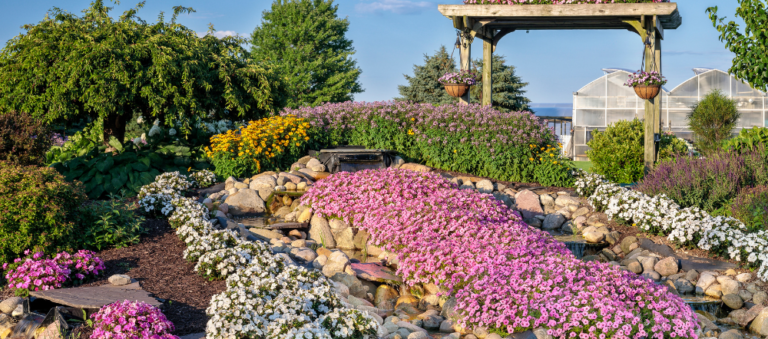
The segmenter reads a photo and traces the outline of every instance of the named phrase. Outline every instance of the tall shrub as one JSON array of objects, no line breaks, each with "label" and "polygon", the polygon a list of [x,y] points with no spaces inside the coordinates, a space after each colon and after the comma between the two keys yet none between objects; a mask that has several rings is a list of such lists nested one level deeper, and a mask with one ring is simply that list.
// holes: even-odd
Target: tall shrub
[{"label": "tall shrub", "polygon": [[696,143],[699,149],[706,154],[711,153],[719,149],[724,141],[730,138],[732,131],[740,117],[735,101],[730,99],[719,90],[716,90],[706,95],[700,102],[693,106],[691,111],[688,115],[689,123],[689,128],[695,133],[696,139]]},{"label": "tall shrub", "polygon": [[[555,186],[570,186],[574,183],[571,172],[574,168],[571,161],[560,155],[560,146],[554,132],[530,112],[513,112],[503,113],[489,107],[456,104],[439,106],[404,102],[384,103],[358,103],[349,102],[296,109],[286,109],[282,114],[306,118],[319,133],[317,142],[326,145],[360,145],[370,148],[382,148],[396,151],[411,159],[417,159],[432,167],[493,178],[498,180],[522,182],[543,182]],[[545,165],[549,167],[547,171],[536,170]]]},{"label": "tall shrub", "polygon": [[11,112],[0,116],[0,161],[8,161],[23,165],[42,165],[45,161],[45,154],[52,144],[52,140],[53,134],[46,124],[25,113]]},{"label": "tall shrub", "polygon": [[[613,181],[623,183],[633,183],[643,178],[644,172],[644,122],[635,118],[633,121],[624,120],[611,124],[604,132],[594,131],[592,140],[587,143],[591,149],[586,153],[593,165],[592,170],[596,173],[600,174]],[[666,160],[677,154],[688,152],[687,145],[673,135],[663,134],[660,144],[659,159]]]},{"label": "tall shrub", "polygon": [[424,54],[424,65],[413,65],[413,76],[404,75],[407,85],[399,85],[398,90],[401,97],[395,98],[395,100],[402,101],[408,101],[418,103],[427,103],[439,105],[455,103],[458,99],[451,96],[445,91],[444,86],[437,80],[447,73],[452,73],[456,72],[456,65],[454,60],[450,56],[446,50],[445,46],[441,46],[433,55]]},{"label": "tall shrub", "polygon": [[8,162],[0,162],[0,263],[4,263],[22,255],[24,251],[38,246],[47,253],[52,253],[72,249],[72,244],[77,242],[80,235],[75,223],[76,211],[85,199],[82,185],[78,183],[68,183],[52,168],[16,165]]}]

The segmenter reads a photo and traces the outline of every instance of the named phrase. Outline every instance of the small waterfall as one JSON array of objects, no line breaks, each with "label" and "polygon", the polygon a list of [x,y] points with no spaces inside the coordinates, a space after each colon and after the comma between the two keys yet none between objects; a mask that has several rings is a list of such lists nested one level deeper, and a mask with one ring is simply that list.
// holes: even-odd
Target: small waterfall
[{"label": "small waterfall", "polygon": [[693,311],[703,311],[715,315],[721,310],[722,301],[718,299],[713,299],[705,297],[684,297],[683,300],[690,306]]},{"label": "small waterfall", "polygon": [[584,253],[586,249],[586,243],[582,242],[565,242],[566,247],[572,252],[577,259],[582,259],[584,255]]}]

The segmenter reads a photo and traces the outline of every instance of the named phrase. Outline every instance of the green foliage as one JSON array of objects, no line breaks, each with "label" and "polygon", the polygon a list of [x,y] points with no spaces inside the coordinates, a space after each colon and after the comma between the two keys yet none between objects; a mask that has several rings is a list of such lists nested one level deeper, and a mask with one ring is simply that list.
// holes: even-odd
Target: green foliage
[{"label": "green foliage", "polygon": [[5,115],[0,115],[0,161],[8,161],[24,165],[39,165],[43,163],[45,159],[45,153],[52,144],[52,132],[46,125],[41,122],[36,120],[26,113],[11,112]]},{"label": "green foliage", "polygon": [[38,246],[48,253],[54,253],[66,250],[73,250],[80,233],[76,226],[75,212],[86,198],[81,183],[67,183],[64,178],[51,168],[15,165],[8,162],[0,162],[0,262],[5,263],[21,256],[26,249],[32,249]]},{"label": "green foliage", "polygon": [[[592,163],[591,171],[604,176],[610,180],[621,183],[633,183],[643,178],[644,174],[644,122],[637,119],[631,120],[622,120],[610,125],[604,132],[594,131],[592,140],[587,143],[591,149],[586,153]],[[689,150],[685,142],[671,134],[663,133],[661,139],[659,149],[659,159],[662,161],[674,158],[676,155],[687,154]]]},{"label": "green foliage", "polygon": [[188,168],[203,169],[208,168],[208,164],[199,160],[204,156],[200,153],[192,151],[189,147],[181,143],[164,144],[141,148],[130,141],[124,145],[113,138],[109,144],[118,151],[112,152],[105,152],[107,146],[101,146],[92,149],[84,155],[62,163],[55,163],[50,165],[60,172],[69,181],[78,181],[83,183],[89,199],[103,198],[111,194],[118,195],[133,196],[137,194],[141,187],[154,181],[155,177],[164,172],[178,171],[186,174]]},{"label": "green foliage", "polygon": [[[528,105],[531,101],[523,95],[527,92],[523,88],[529,84],[524,82],[515,73],[515,66],[506,65],[505,56],[493,54],[492,59],[492,106],[496,109],[503,112],[516,111],[530,111]],[[479,59],[474,62],[474,73],[479,75],[476,85],[471,88],[471,93],[472,101],[476,103],[482,102],[482,92],[483,88],[482,84],[483,66],[483,59]]]},{"label": "green foliage", "polygon": [[743,189],[734,200],[731,206],[731,214],[736,218],[742,221],[746,226],[749,232],[754,232],[768,230],[768,186],[758,186],[753,188]]},{"label": "green foliage", "polygon": [[739,7],[737,7],[735,15],[743,20],[746,28],[741,32],[738,24],[733,21],[725,22],[725,17],[718,17],[718,6],[708,8],[707,12],[714,26],[720,33],[720,41],[725,42],[725,47],[736,55],[729,72],[738,78],[750,84],[756,89],[764,91],[768,90],[768,34],[765,33],[768,26],[768,11],[763,0],[739,0]]},{"label": "green foliage", "polygon": [[754,127],[748,129],[742,129],[738,136],[725,141],[722,148],[727,151],[733,151],[739,153],[750,152],[757,149],[761,146],[768,146],[768,128]]},{"label": "green foliage", "polygon": [[68,138],[70,139],[61,146],[53,146],[46,154],[46,159],[45,164],[50,165],[57,162],[65,162],[73,159],[77,157],[85,156],[88,152],[103,144],[103,129],[100,121],[95,121]]},{"label": "green foliage", "polygon": [[109,201],[94,201],[80,207],[78,211],[78,224],[83,226],[84,231],[78,238],[82,242],[80,248],[98,250],[109,248],[122,248],[139,242],[141,234],[146,232],[142,227],[144,217],[135,212],[135,206],[131,207],[128,201],[111,196]]},{"label": "green foliage", "polygon": [[286,97],[288,107],[313,106],[328,102],[341,102],[353,100],[352,94],[364,92],[358,80],[361,72],[352,56],[355,52],[351,42],[345,35],[349,28],[349,21],[337,17],[338,5],[333,5],[333,0],[277,0],[272,5],[271,10],[263,12],[262,25],[255,29],[251,36],[251,59],[257,62],[264,62],[274,65],[284,79],[286,88],[283,93]]},{"label": "green foliage", "polygon": [[259,117],[276,110],[280,83],[274,72],[249,60],[242,46],[244,39],[233,37],[219,39],[210,34],[200,38],[196,32],[175,22],[179,14],[193,12],[191,8],[175,7],[171,21],[165,21],[163,14],[156,23],[149,23],[136,16],[143,4],[125,12],[116,19],[109,15],[110,8],[105,7],[102,0],[95,0],[81,17],[56,8],[51,9],[45,19],[37,24],[24,26],[25,32],[9,40],[0,54],[0,111],[24,111],[47,123],[64,123],[86,118],[103,120],[105,143],[113,136],[124,142],[125,126],[135,112],[147,118],[152,117],[169,126],[179,121],[185,122],[191,117]]},{"label": "green foliage", "polygon": [[696,134],[696,145],[703,153],[708,154],[719,150],[723,142],[730,137],[732,131],[740,117],[735,101],[730,99],[719,90],[715,90],[706,95],[700,102],[693,106],[691,111],[688,115],[689,123],[689,128]]},{"label": "green foliage", "polygon": [[413,65],[414,76],[404,75],[408,85],[400,85],[398,88],[401,97],[394,99],[400,101],[409,101],[419,103],[427,103],[440,105],[456,103],[458,99],[451,96],[447,93],[442,84],[438,81],[445,73],[456,73],[456,65],[454,61],[447,52],[445,46],[441,46],[439,50],[432,56],[424,54],[424,65]]}]

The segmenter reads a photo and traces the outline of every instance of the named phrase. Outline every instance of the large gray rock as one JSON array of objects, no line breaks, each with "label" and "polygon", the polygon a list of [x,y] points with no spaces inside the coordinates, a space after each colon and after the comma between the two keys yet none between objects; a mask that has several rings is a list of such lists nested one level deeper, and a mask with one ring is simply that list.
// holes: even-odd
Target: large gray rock
[{"label": "large gray rock", "polygon": [[545,207],[549,207],[554,209],[555,203],[554,197],[553,199],[549,194],[543,194],[539,196],[539,198],[541,205]]},{"label": "large gray rock", "polygon": [[321,244],[328,248],[336,248],[336,243],[333,234],[331,231],[328,221],[324,218],[317,215],[313,215],[310,221],[309,239],[314,240],[317,244]]},{"label": "large gray rock", "polygon": [[349,294],[361,299],[366,298],[369,291],[368,286],[363,285],[362,282],[353,275],[348,274],[340,272],[330,277],[331,280],[341,283],[349,288]]},{"label": "large gray rock", "polygon": [[261,213],[265,212],[265,204],[257,192],[251,189],[242,189],[227,198],[225,202],[229,205],[229,212],[234,216],[238,216],[250,214]]},{"label": "large gray rock", "polygon": [[676,279],[674,282],[675,287],[681,295],[682,294],[690,294],[694,292],[695,291],[695,287],[691,282],[686,279],[680,278],[681,279]]},{"label": "large gray rock", "polygon": [[563,206],[573,205],[577,205],[577,207],[580,203],[575,199],[569,196],[565,195],[559,195],[555,200],[555,205],[558,206],[565,207]]},{"label": "large gray rock", "polygon": [[524,219],[530,219],[537,215],[541,215],[545,214],[539,201],[539,196],[535,193],[531,191],[526,189],[519,192],[515,195],[515,199],[517,208],[521,213]]},{"label": "large gray rock", "polygon": [[696,293],[699,294],[704,294],[707,289],[713,284],[716,283],[716,278],[711,274],[706,272],[701,274],[696,284]]},{"label": "large gray rock", "polygon": [[546,230],[555,230],[560,228],[566,220],[565,216],[564,216],[560,214],[548,214],[543,222],[543,229]]},{"label": "large gray rock", "polygon": [[736,281],[726,276],[722,276],[717,279],[721,286],[721,290],[723,294],[723,295],[732,294],[738,294],[739,288],[739,282]]},{"label": "large gray rock", "polygon": [[718,339],[743,339],[742,333],[735,329],[732,329],[725,332],[721,333]]},{"label": "large gray rock", "polygon": [[757,292],[753,294],[752,301],[753,303],[757,305],[766,306],[768,301],[768,295],[766,292],[762,291],[757,291]]},{"label": "large gray rock", "polygon": [[272,193],[275,191],[274,188],[276,186],[272,186],[268,187],[262,187],[257,190],[259,196],[263,201],[267,201]]}]

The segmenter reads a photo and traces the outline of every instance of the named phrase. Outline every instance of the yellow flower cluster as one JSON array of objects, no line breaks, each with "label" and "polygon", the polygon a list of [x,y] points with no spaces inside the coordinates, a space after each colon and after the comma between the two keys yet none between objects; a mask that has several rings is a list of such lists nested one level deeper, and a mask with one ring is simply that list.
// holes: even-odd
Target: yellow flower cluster
[{"label": "yellow flower cluster", "polygon": [[205,149],[206,154],[210,159],[220,155],[233,160],[246,158],[254,161],[259,171],[265,162],[271,162],[292,149],[301,147],[304,143],[310,139],[307,134],[310,124],[304,119],[290,115],[265,118],[257,121],[251,121],[248,125],[237,130],[232,130],[211,137],[211,146]]},{"label": "yellow flower cluster", "polygon": [[533,157],[529,158],[529,161],[535,161],[537,157],[539,161],[542,162],[550,161],[554,164],[559,164],[558,160],[561,144],[558,142],[558,146],[550,145],[544,145],[547,147],[541,147],[536,145],[530,144],[529,146],[532,152]]}]

